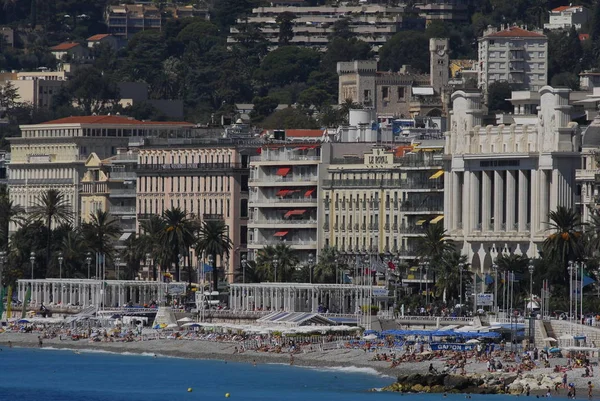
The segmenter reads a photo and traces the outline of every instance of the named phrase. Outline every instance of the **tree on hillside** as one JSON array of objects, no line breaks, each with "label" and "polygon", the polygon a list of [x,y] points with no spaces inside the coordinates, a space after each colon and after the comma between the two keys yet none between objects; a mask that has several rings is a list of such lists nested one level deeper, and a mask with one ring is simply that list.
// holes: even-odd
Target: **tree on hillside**
[{"label": "tree on hillside", "polygon": [[488,109],[490,112],[494,112],[501,111],[510,112],[513,108],[511,103],[505,99],[511,98],[512,89],[509,83],[499,81],[491,83],[488,87],[488,100],[487,98]]},{"label": "tree on hillside", "polygon": [[425,33],[416,31],[402,31],[396,34],[381,47],[379,52],[380,60],[380,69],[386,71],[399,71],[403,65],[409,65],[413,68],[423,73],[429,72],[429,63],[430,55],[427,50],[429,45],[428,39]]},{"label": "tree on hillside", "polygon": [[253,109],[250,113],[250,116],[253,122],[260,122],[273,113],[273,112],[277,107],[279,103],[277,99],[268,96],[266,97],[254,97],[252,100],[253,105]]},{"label": "tree on hillside", "polygon": [[285,109],[277,111],[265,119],[261,125],[266,129],[317,129],[319,126],[316,120],[306,115],[306,113],[296,108],[289,107]]},{"label": "tree on hillside", "polygon": [[284,46],[270,52],[262,61],[260,68],[255,73],[255,77],[266,84],[274,86],[281,86],[296,82],[305,82],[312,71],[317,70],[319,66],[321,55],[318,51],[306,48],[294,46]]},{"label": "tree on hillside", "polygon": [[61,90],[67,95],[67,103],[75,102],[77,108],[81,110],[84,115],[91,115],[94,113],[101,114],[114,107],[120,99],[118,87],[98,70],[95,68],[91,67],[78,70]]},{"label": "tree on hillside", "polygon": [[294,36],[293,25],[294,27],[294,20],[296,19],[296,15],[290,12],[284,12],[277,15],[276,21],[279,26],[279,45],[288,45],[292,40]]}]

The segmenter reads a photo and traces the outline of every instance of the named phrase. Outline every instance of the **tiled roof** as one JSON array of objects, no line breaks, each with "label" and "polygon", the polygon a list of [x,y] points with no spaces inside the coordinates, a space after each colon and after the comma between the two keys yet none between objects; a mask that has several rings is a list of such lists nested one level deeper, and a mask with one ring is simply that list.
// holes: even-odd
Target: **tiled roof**
[{"label": "tiled roof", "polygon": [[51,48],[51,51],[63,51],[71,49],[75,47],[80,46],[79,43],[72,42],[68,42],[66,43],[62,43]]},{"label": "tiled roof", "polygon": [[579,34],[578,37],[580,41],[584,41],[589,39],[590,37],[590,35],[588,34]]},{"label": "tiled roof", "polygon": [[576,8],[579,6],[566,5],[568,6],[560,6],[551,10],[553,12],[559,12],[567,10],[571,8]]},{"label": "tiled roof", "polygon": [[493,33],[486,36],[487,37],[538,37],[540,38],[545,36],[536,32],[530,31],[514,26],[505,30]]},{"label": "tiled roof", "polygon": [[322,137],[324,132],[323,130],[319,130],[299,129],[289,129],[285,131],[286,137]]},{"label": "tiled roof", "polygon": [[101,124],[120,125],[118,124],[127,125],[193,125],[192,123],[186,122],[177,122],[167,121],[163,122],[155,121],[142,121],[127,117],[121,116],[116,116],[101,115],[97,116],[73,116],[50,121],[41,124]]},{"label": "tiled roof", "polygon": [[92,36],[87,39],[89,41],[99,41],[109,36],[112,36],[109,34],[97,34]]}]

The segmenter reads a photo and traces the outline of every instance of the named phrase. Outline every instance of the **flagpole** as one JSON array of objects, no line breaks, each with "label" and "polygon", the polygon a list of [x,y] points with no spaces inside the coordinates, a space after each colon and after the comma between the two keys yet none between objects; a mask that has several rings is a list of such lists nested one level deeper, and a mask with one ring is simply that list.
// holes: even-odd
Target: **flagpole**
[{"label": "flagpole", "polygon": [[584,269],[584,262],[581,262],[581,270],[580,289],[580,319],[584,318],[583,317],[583,289]]}]

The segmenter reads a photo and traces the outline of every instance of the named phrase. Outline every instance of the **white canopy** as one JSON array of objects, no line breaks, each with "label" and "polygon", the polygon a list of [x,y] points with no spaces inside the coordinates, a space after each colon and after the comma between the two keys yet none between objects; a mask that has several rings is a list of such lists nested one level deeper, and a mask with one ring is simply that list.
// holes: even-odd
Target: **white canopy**
[{"label": "white canopy", "polygon": [[185,317],[177,320],[179,322],[191,322],[194,320],[188,317]]}]

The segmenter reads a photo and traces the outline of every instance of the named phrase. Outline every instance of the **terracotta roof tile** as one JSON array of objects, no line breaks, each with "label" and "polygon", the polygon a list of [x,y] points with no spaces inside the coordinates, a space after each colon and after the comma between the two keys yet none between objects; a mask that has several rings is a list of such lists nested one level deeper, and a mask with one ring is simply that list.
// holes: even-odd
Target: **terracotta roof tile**
[{"label": "terracotta roof tile", "polygon": [[485,36],[486,38],[493,37],[537,37],[541,38],[545,36],[536,32],[530,31],[514,26],[505,30],[493,33]]},{"label": "terracotta roof tile", "polygon": [[299,129],[289,129],[285,131],[286,137],[322,137],[324,132],[323,130],[319,130]]},{"label": "terracotta roof tile", "polygon": [[127,117],[121,116],[116,116],[101,115],[97,116],[73,116],[50,121],[41,124],[90,124],[133,125],[193,125],[192,123],[186,122],[179,122],[167,121],[163,122],[155,121],[142,121]]},{"label": "terracotta roof tile", "polygon": [[559,12],[564,11],[571,8],[576,8],[579,6],[566,5],[568,6],[560,6],[551,10],[553,12]]},{"label": "terracotta roof tile", "polygon": [[51,48],[51,51],[63,51],[68,50],[81,45],[78,43],[72,42],[68,42],[66,43],[62,43]]},{"label": "terracotta roof tile", "polygon": [[109,36],[112,36],[109,34],[97,34],[88,38],[87,41],[99,41]]}]

